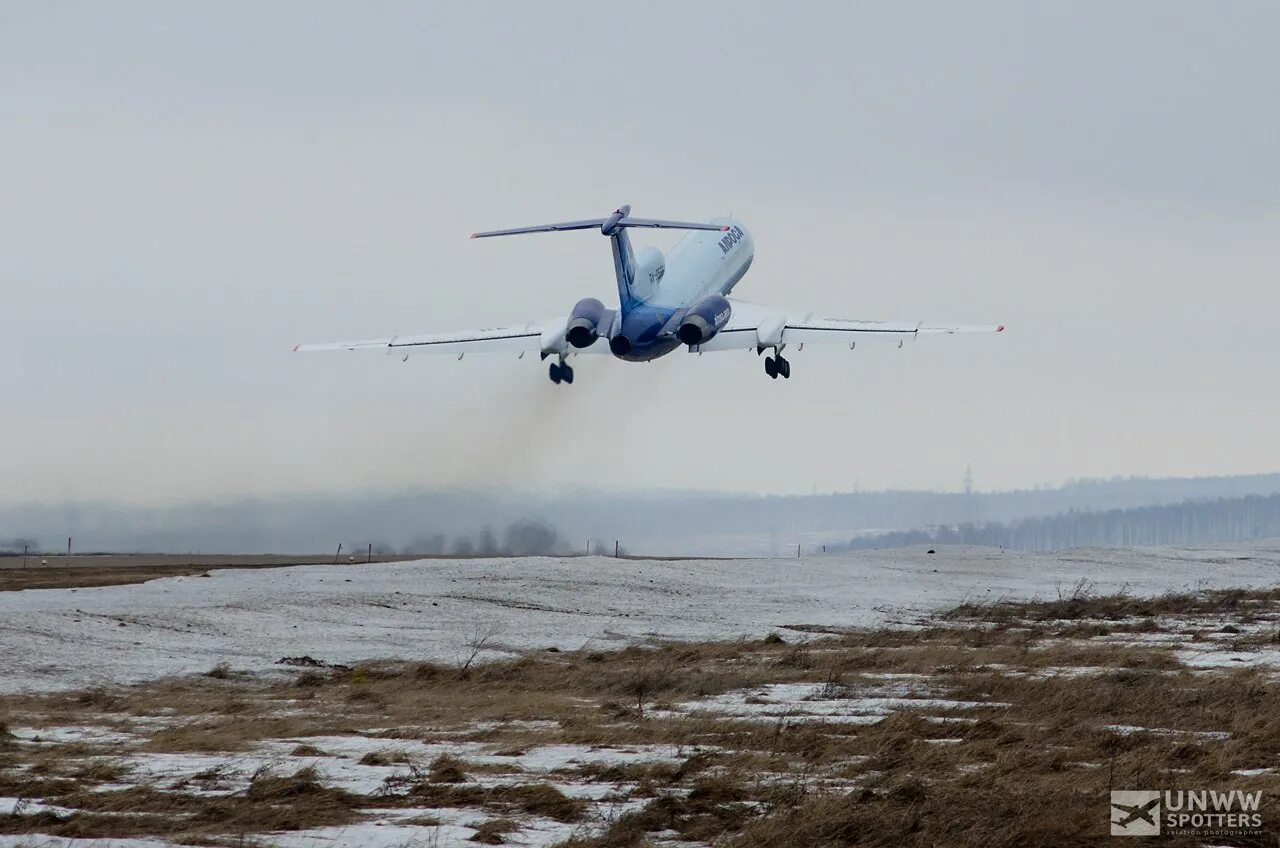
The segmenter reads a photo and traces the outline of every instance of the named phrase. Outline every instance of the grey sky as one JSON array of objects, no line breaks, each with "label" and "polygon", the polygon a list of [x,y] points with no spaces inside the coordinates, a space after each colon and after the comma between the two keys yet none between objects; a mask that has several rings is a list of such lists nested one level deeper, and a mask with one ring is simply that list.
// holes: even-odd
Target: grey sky
[{"label": "grey sky", "polygon": [[[1276,317],[1280,312],[1280,62],[1274,48],[1280,9],[1275,3],[869,4],[308,4],[7,4],[0,6],[0,285],[3,291],[1,500],[107,497],[146,501],[326,488],[479,483],[527,488],[564,484],[786,491],[958,485],[967,461],[983,487],[1023,486],[1081,475],[1239,473],[1280,468]],[[419,358],[402,365],[374,355],[290,356],[292,343],[482,326],[554,316],[585,295],[615,296],[606,240],[583,233],[471,243],[470,230],[601,214],[626,201],[646,216],[705,217],[731,211],[752,226],[758,257],[740,296],[840,316],[1006,323],[1004,337],[924,339],[905,352],[798,351],[791,383],[769,381],[751,354],[673,355],[648,366],[584,358],[572,389],[552,387],[536,360]]]}]

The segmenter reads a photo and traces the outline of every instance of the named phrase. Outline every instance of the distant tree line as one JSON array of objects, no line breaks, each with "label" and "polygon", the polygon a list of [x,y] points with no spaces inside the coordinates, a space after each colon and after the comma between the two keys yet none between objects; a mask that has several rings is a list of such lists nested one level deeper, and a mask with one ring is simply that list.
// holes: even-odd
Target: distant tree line
[{"label": "distant tree line", "polygon": [[35,553],[39,548],[39,545],[36,539],[25,537],[15,537],[11,538],[0,539],[0,555],[22,554],[25,549]]},{"label": "distant tree line", "polygon": [[1101,512],[1280,492],[1280,472],[1239,477],[1077,480],[1063,486],[1009,491],[940,492],[860,490],[834,494],[769,496],[667,491],[612,492],[579,490],[533,494],[514,490],[423,489],[309,494],[146,507],[86,501],[52,501],[0,505],[0,537],[32,537],[41,541],[30,550],[62,551],[68,536],[74,536],[76,552],[107,551],[237,553],[313,553],[332,550],[339,541],[358,558],[372,540],[381,554],[409,551],[432,555],[511,549],[542,550],[508,542],[505,527],[535,519],[553,522],[564,553],[584,551],[587,538],[596,539],[591,552],[612,553],[612,539],[630,540],[637,550],[659,555],[701,554],[754,555],[772,549],[782,551],[799,539],[819,536],[825,540],[914,528],[1013,523],[1034,516],[1056,516],[1070,511]]},{"label": "distant tree line", "polygon": [[1087,546],[1199,545],[1280,536],[1280,494],[1186,501],[1175,504],[1095,511],[1070,510],[1053,516],[1031,517],[1008,522],[970,523],[891,532],[855,538],[848,543],[828,550],[868,549],[925,544],[968,544],[1031,551],[1048,551]]},{"label": "distant tree line", "polygon": [[554,528],[540,521],[522,520],[510,523],[500,535],[487,525],[474,535],[464,534],[448,537],[443,533],[427,533],[416,535],[400,552],[404,554],[426,556],[497,557],[554,555],[565,553],[567,548]]}]

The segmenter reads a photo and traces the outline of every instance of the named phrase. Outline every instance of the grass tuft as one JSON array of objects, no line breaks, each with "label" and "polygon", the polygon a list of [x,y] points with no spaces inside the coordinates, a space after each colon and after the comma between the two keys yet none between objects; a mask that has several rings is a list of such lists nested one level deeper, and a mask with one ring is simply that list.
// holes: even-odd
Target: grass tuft
[{"label": "grass tuft", "polygon": [[493,845],[504,844],[504,837],[519,830],[517,823],[507,818],[497,818],[488,820],[478,825],[475,833],[471,836],[469,841]]},{"label": "grass tuft", "polygon": [[434,783],[458,784],[467,782],[469,778],[464,768],[466,764],[459,759],[446,754],[438,756],[431,764],[429,778]]}]

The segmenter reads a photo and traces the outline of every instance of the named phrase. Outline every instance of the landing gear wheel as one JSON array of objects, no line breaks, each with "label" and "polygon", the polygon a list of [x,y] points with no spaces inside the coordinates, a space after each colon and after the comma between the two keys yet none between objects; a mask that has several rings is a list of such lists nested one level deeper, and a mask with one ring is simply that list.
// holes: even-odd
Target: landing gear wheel
[{"label": "landing gear wheel", "polygon": [[560,384],[563,378],[562,370],[560,365],[554,362],[549,365],[549,379],[555,384]]},{"label": "landing gear wheel", "polygon": [[789,360],[779,356],[776,359],[776,367],[778,374],[785,379],[789,379],[791,372]]},{"label": "landing gear wheel", "polygon": [[565,384],[572,384],[574,380],[574,369],[566,364],[559,367],[560,369],[561,378]]},{"label": "landing gear wheel", "polygon": [[765,373],[772,379],[777,379],[779,372],[777,366],[773,357],[770,356],[765,358],[764,363]]}]

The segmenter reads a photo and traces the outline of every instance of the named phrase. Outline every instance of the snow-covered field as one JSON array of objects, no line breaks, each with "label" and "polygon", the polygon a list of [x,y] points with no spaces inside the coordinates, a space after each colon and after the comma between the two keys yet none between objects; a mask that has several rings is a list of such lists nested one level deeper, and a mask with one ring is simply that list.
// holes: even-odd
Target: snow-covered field
[{"label": "snow-covered field", "polygon": [[[1,688],[14,692],[136,681],[227,666],[255,674],[219,673],[52,697],[5,696],[0,737],[0,848],[154,848],[207,841],[289,848],[464,848],[479,841],[549,848],[575,836],[705,848],[805,809],[829,818],[846,807],[822,805],[855,791],[895,826],[903,777],[957,790],[959,800],[998,782],[997,796],[1076,797],[1110,756],[1119,775],[1154,762],[1216,780],[1227,773],[1271,795],[1280,782],[1274,727],[1256,714],[1272,713],[1280,604],[1273,591],[1173,598],[1151,605],[1106,597],[1280,585],[1280,543],[1213,549],[1084,550],[1055,555],[1010,554],[984,549],[903,550],[801,560],[623,561],[604,559],[448,561],[224,571],[107,588],[0,593],[0,642],[6,657]],[[407,662],[308,672],[276,661],[303,655],[330,664],[374,658],[443,660],[455,669]],[[942,620],[930,615],[965,602],[1061,597],[1066,605],[976,607]],[[662,639],[728,639],[751,637],[734,645],[685,645],[616,653],[594,650]],[[528,652],[517,662],[465,669],[460,661],[553,646],[567,652]],[[1102,790],[1063,821],[1100,814],[1084,835],[1105,825]],[[818,639],[824,629],[868,627],[850,636]]]},{"label": "snow-covered field", "polygon": [[142,680],[164,675],[203,672],[222,662],[236,669],[265,670],[282,657],[304,655],[335,663],[382,657],[455,661],[481,633],[490,650],[621,645],[649,639],[719,639],[757,637],[793,626],[868,626],[906,622],[971,599],[1053,597],[1085,579],[1099,593],[1126,591],[1139,596],[1205,588],[1268,586],[1280,582],[1280,543],[1274,541],[1209,549],[1078,550],[1059,554],[1006,553],[987,549],[945,548],[933,556],[920,549],[858,552],[840,556],[768,560],[633,561],[598,558],[444,561],[215,571],[206,577],[178,577],[109,588],[41,590],[0,593],[0,691],[46,690]]}]

